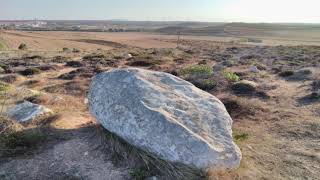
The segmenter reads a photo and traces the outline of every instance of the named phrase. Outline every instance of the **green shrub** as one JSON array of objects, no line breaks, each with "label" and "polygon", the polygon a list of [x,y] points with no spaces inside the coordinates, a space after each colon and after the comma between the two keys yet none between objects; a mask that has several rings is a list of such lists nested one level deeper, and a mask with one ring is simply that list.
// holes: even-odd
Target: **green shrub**
[{"label": "green shrub", "polygon": [[217,85],[216,81],[209,79],[203,79],[199,80],[196,80],[192,82],[190,83],[192,83],[197,87],[203,90],[208,91],[214,89]]},{"label": "green shrub", "polygon": [[6,50],[6,45],[0,41],[0,51]]},{"label": "green shrub", "polygon": [[80,53],[80,50],[75,48],[73,48],[72,52],[75,53]]},{"label": "green shrub", "polygon": [[228,71],[223,71],[222,73],[225,78],[229,81],[234,82],[236,82],[240,80],[240,77],[236,74],[232,72]]},{"label": "green shrub", "polygon": [[10,90],[11,86],[8,84],[0,81],[0,93],[5,92],[9,90]]},{"label": "green shrub", "polygon": [[61,50],[63,50],[63,52],[69,52],[71,50],[69,48],[65,47]]},{"label": "green shrub", "polygon": [[249,135],[250,134],[244,133],[238,133],[240,134],[236,134],[233,136],[235,141],[237,142],[242,141],[248,139]]},{"label": "green shrub", "polygon": [[32,68],[28,68],[21,72],[21,74],[25,76],[39,74],[41,73],[41,70],[40,69],[35,67],[30,67]]},{"label": "green shrub", "polygon": [[20,50],[27,50],[28,49],[26,44],[25,43],[21,43],[18,48]]},{"label": "green shrub", "polygon": [[213,74],[213,72],[212,68],[206,65],[194,65],[183,69],[180,71],[180,75],[184,76],[195,75],[205,76],[209,76]]}]

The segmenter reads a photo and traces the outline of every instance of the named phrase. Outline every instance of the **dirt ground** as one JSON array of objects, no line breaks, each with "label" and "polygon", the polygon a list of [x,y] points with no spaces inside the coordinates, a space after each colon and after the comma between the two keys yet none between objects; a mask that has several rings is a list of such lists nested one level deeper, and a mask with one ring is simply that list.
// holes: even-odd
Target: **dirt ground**
[{"label": "dirt ground", "polygon": [[[234,120],[233,129],[236,142],[241,149],[243,156],[240,168],[236,170],[209,175],[209,179],[320,179],[320,99],[309,99],[311,83],[319,77],[320,67],[320,48],[315,46],[258,46],[200,40],[182,40],[179,49],[171,48],[176,46],[175,40],[165,39],[159,40],[159,36],[154,36],[146,34],[137,36],[133,33],[120,34],[92,33],[37,32],[7,32],[2,34],[10,47],[15,48],[23,39],[34,50],[58,49],[65,46],[87,49],[80,53],[70,53],[52,52],[45,54],[38,52],[40,57],[32,59],[24,54],[35,56],[36,52],[25,51],[21,54],[14,52],[5,52],[0,56],[1,62],[12,68],[14,72],[1,74],[0,79],[10,75],[18,75],[18,79],[10,84],[16,88],[32,89],[44,93],[42,98],[36,102],[53,110],[59,116],[49,123],[51,133],[56,136],[62,137],[43,143],[30,154],[10,157],[2,156],[0,160],[0,179],[121,179],[133,179],[130,172],[135,170],[134,166],[123,164],[119,166],[113,163],[110,149],[101,149],[96,121],[89,114],[85,99],[91,77],[98,72],[110,70],[116,68],[132,66],[159,71],[168,72],[179,76],[179,71],[186,67],[199,64],[214,68],[218,65],[222,66],[228,71],[236,73],[240,78],[256,82],[263,93],[251,95],[243,95],[235,94],[230,88],[234,82],[230,82],[224,79],[219,70],[214,70],[216,75],[210,78],[218,82],[215,88],[205,90],[221,99],[226,105],[231,102],[231,108],[226,107]],[[312,72],[306,77],[293,78],[279,76],[281,72],[290,70],[296,72],[305,68],[311,68]],[[20,75],[20,71],[28,67],[41,67],[45,65],[56,67],[49,70],[44,70],[39,74],[27,76]],[[111,47],[89,43],[73,41],[79,39],[91,39],[111,41]],[[8,107],[27,97],[12,96],[13,100],[8,102]],[[75,61],[84,63],[79,67],[73,67],[65,64],[70,61]],[[250,67],[254,65],[260,68],[259,72],[251,72]],[[67,57],[61,62],[57,62],[56,56]],[[37,127],[26,126],[24,132]],[[122,47],[113,47],[119,43],[127,45]],[[132,54],[133,58],[126,57],[128,53]]]},{"label": "dirt ground", "polygon": [[[53,32],[49,31],[28,31],[24,32],[20,31],[0,31],[0,38],[7,47],[7,50],[16,50],[21,43],[27,43],[29,50],[38,51],[61,51],[64,47],[72,49],[73,48],[79,49],[83,51],[90,51],[98,49],[108,50],[117,47],[115,43],[120,43],[118,44],[144,48],[175,48],[177,45],[177,36],[143,32],[124,32],[120,33],[98,32],[69,32],[57,31]],[[313,38],[307,37],[287,37],[275,36],[239,37],[203,36],[181,35],[180,39],[187,40],[206,40],[224,43],[227,42],[233,42],[240,41],[244,38],[254,38],[263,40],[262,43],[245,43],[243,44],[264,45],[272,46],[279,45],[320,45],[320,41],[317,37]]]}]

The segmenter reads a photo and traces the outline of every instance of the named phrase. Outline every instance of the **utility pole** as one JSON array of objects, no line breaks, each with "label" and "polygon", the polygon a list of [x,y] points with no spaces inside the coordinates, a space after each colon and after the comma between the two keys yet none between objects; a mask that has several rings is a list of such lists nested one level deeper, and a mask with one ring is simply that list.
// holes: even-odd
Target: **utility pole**
[{"label": "utility pole", "polygon": [[177,49],[179,49],[180,38],[181,32],[179,31],[178,30],[177,37],[178,35],[177,40]]}]

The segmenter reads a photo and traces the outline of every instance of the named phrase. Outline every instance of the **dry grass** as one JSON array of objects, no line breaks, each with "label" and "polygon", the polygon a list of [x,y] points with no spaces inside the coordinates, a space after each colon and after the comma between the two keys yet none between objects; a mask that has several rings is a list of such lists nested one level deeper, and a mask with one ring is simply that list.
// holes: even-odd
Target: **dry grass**
[{"label": "dry grass", "polygon": [[112,155],[112,159],[115,164],[121,163],[134,164],[135,168],[131,173],[131,177],[134,179],[144,179],[151,176],[159,176],[164,179],[177,179],[196,180],[205,179],[203,172],[193,167],[189,167],[181,164],[168,162],[150,153],[133,146],[124,141],[123,139],[110,132],[106,130],[102,127],[98,127],[100,133],[102,133],[102,144],[106,147],[110,148]]}]

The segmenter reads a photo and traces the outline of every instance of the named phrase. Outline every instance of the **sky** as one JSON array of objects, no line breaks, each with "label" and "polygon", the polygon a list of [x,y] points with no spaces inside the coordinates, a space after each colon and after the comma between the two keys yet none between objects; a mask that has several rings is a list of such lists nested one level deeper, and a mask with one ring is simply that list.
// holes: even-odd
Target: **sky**
[{"label": "sky", "polygon": [[194,21],[217,22],[272,22],[305,23],[320,23],[320,0],[0,0],[0,20],[27,20],[31,19],[56,20],[111,20],[109,19],[160,21]]}]

